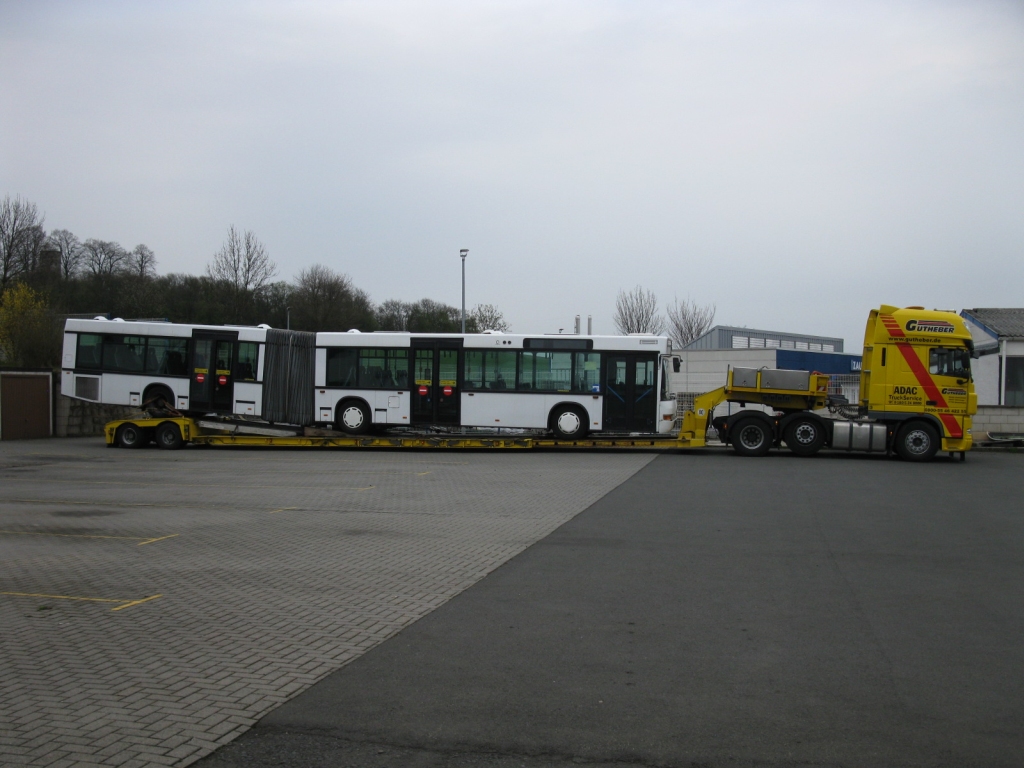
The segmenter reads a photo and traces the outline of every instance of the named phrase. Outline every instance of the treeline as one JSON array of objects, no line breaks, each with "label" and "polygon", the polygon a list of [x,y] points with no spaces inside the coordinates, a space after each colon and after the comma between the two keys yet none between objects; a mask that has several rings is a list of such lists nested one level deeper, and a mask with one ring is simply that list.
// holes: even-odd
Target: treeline
[{"label": "treeline", "polygon": [[[378,330],[440,333],[461,331],[461,309],[426,298],[413,302],[387,300],[377,304],[347,276],[319,264],[304,269],[291,281],[277,279],[277,266],[254,233],[230,227],[223,245],[212,257],[203,276],[182,273],[156,274],[157,256],[144,243],[128,249],[115,242],[80,238],[64,228],[47,232],[36,205],[21,198],[7,196],[0,205],[0,364],[23,366],[51,366],[59,363],[59,326],[67,315],[162,319],[180,323],[225,324],[268,324],[274,327],[309,331]],[[467,313],[467,332],[509,329],[500,311],[491,305],[478,305]],[[40,322],[52,325],[53,344],[42,344]]]}]

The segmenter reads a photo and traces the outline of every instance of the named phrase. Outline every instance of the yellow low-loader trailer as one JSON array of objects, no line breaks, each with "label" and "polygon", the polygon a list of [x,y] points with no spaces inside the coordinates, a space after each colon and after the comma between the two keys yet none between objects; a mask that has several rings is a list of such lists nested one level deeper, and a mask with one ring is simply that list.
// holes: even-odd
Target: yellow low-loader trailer
[{"label": "yellow low-loader trailer", "polygon": [[[962,319],[953,312],[884,306],[870,312],[866,330],[859,403],[854,405],[829,393],[828,375],[791,370],[730,368],[725,386],[696,397],[693,409],[685,412],[677,436],[620,435],[563,440],[545,436],[486,434],[390,434],[355,436],[318,429],[292,430],[268,424],[223,421],[175,416],[113,421],[105,426],[106,441],[109,446],[140,447],[154,439],[159,448],[176,449],[186,444],[232,446],[351,448],[653,449],[673,450],[705,447],[709,427],[715,430],[719,439],[743,456],[760,456],[783,443],[796,455],[811,455],[826,447],[838,450],[895,453],[910,461],[930,460],[939,450],[963,456],[971,447],[971,416],[978,410],[970,369],[972,338]],[[723,403],[739,403],[740,411],[715,418],[714,410]],[[827,409],[845,414],[850,418],[836,420],[820,412]],[[769,406],[773,413],[746,408],[747,404]]]}]

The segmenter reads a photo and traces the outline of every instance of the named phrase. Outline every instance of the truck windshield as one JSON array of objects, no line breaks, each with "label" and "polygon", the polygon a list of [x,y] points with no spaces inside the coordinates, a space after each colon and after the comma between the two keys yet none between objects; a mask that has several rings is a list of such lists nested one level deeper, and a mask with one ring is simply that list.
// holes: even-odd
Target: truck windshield
[{"label": "truck windshield", "polygon": [[930,348],[929,369],[930,374],[945,376],[954,376],[960,378],[970,378],[970,351],[964,348],[941,348]]}]

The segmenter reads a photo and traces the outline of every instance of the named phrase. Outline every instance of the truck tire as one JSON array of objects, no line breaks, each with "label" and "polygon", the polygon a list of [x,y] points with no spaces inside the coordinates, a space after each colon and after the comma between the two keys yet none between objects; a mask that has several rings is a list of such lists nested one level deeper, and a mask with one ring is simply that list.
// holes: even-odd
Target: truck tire
[{"label": "truck tire", "polygon": [[795,454],[801,456],[809,456],[818,452],[825,445],[825,431],[823,425],[815,419],[810,417],[798,417],[788,424],[784,432],[783,438],[787,446]]},{"label": "truck tire", "polygon": [[940,438],[935,428],[926,422],[916,420],[901,427],[897,434],[895,449],[902,459],[909,461],[930,461],[940,449]]},{"label": "truck tire", "polygon": [[181,449],[184,444],[180,429],[177,424],[170,422],[164,422],[157,427],[155,434],[155,441],[158,448],[168,450],[174,450]]},{"label": "truck tire", "polygon": [[132,423],[127,423],[120,426],[116,433],[116,442],[119,447],[124,448],[141,448],[149,443],[149,437],[145,430]]},{"label": "truck tire", "polygon": [[348,400],[339,404],[336,411],[336,419],[335,426],[337,430],[353,435],[362,434],[368,431],[372,424],[370,411],[368,406],[360,400]]},{"label": "truck tire", "polygon": [[763,420],[756,418],[749,418],[741,421],[730,429],[732,445],[735,451],[740,455],[754,457],[766,455],[770,449],[774,438],[771,427]]}]

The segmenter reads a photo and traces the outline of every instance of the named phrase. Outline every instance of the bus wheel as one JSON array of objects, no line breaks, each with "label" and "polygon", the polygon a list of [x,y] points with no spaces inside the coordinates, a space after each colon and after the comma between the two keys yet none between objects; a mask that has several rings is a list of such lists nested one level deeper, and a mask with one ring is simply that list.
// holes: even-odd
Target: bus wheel
[{"label": "bus wheel", "polygon": [[371,422],[369,408],[362,401],[351,400],[341,404],[337,410],[336,429],[351,434],[363,434],[369,429]]},{"label": "bus wheel", "polygon": [[175,450],[183,448],[184,442],[178,425],[172,422],[164,422],[157,427],[155,435],[155,440],[158,448],[168,450]]},{"label": "bus wheel", "polygon": [[935,429],[929,424],[925,422],[912,422],[902,427],[897,435],[896,444],[896,450],[902,459],[909,461],[928,461],[934,457],[940,446],[940,439]]},{"label": "bus wheel", "polygon": [[772,431],[767,423],[758,418],[749,418],[741,421],[730,430],[732,437],[733,448],[739,455],[755,457],[766,455],[770,450],[773,439]]},{"label": "bus wheel", "polygon": [[553,410],[551,417],[551,424],[555,436],[560,439],[580,439],[587,434],[587,424],[588,416],[580,407],[564,406]]},{"label": "bus wheel", "polygon": [[143,400],[143,409],[160,411],[172,409],[174,401],[174,396],[170,389],[164,386],[155,386],[150,388],[144,393]]},{"label": "bus wheel", "polygon": [[794,454],[802,456],[809,456],[818,452],[823,446],[825,442],[825,435],[822,425],[812,418],[796,418],[787,425],[783,438],[789,448]]},{"label": "bus wheel", "polygon": [[131,423],[126,423],[119,427],[116,434],[116,441],[120,448],[141,448],[148,444],[149,440],[144,430]]}]

